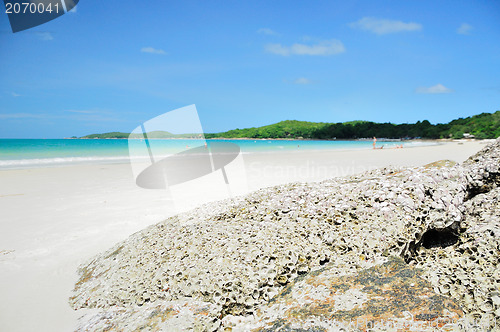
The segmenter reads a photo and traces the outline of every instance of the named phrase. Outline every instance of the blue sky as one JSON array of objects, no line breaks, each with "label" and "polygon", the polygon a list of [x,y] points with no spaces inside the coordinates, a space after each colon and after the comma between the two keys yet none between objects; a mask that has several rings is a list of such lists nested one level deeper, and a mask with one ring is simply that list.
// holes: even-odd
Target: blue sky
[{"label": "blue sky", "polygon": [[142,122],[165,112],[195,103],[205,132],[217,132],[231,129],[265,125],[288,119],[324,122],[339,122],[352,120],[403,123],[427,119],[433,123],[446,122],[452,119],[500,109],[500,1],[155,1],[81,0],[74,12],[25,32],[11,33],[6,13],[0,14],[0,138],[57,138],[113,131],[130,132]]}]

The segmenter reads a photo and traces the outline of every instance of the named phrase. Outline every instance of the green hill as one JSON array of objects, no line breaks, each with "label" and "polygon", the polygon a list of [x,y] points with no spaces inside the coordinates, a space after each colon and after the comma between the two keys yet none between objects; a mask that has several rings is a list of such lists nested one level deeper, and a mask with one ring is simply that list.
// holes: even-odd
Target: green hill
[{"label": "green hill", "polygon": [[[136,133],[131,134],[120,132],[110,132],[108,133],[87,135],[80,138],[89,139],[96,139],[94,138],[103,139],[126,139],[131,138],[135,139],[139,138],[143,138],[143,134],[134,134]],[[147,134],[148,138],[154,139],[163,138],[197,138],[199,134],[173,134],[169,132],[165,131],[152,131]]]},{"label": "green hill", "polygon": [[444,131],[445,135],[451,135],[456,138],[460,138],[465,133],[473,134],[477,138],[483,139],[488,138],[496,138],[500,136],[500,111],[493,113],[483,113],[470,117],[457,119],[452,121],[448,124],[449,128]]},{"label": "green hill", "polygon": [[87,135],[80,138],[94,139],[99,138],[99,139],[118,138],[128,138],[129,134],[120,132],[108,132],[110,133],[96,134]]},{"label": "green hill", "polygon": [[463,138],[463,133],[469,133],[480,139],[491,138],[496,138],[500,136],[500,111],[493,113],[484,113],[470,117],[457,119],[445,124],[432,124],[426,120],[410,124],[377,123],[366,121],[353,121],[341,123],[322,123],[299,121],[285,121],[262,127],[232,130],[225,132],[204,135],[208,138],[291,138],[328,139],[350,139],[371,137],[396,138],[413,138],[417,137],[434,139],[441,138]]},{"label": "green hill", "polygon": [[298,137],[307,138],[313,138],[311,135],[317,130],[325,126],[327,123],[321,123],[301,121],[291,120],[286,120],[278,123],[260,127],[255,127],[243,129],[236,129],[221,133],[211,134],[206,134],[205,137],[210,138],[224,137],[225,138],[300,138]]},{"label": "green hill", "polygon": [[[445,124],[432,124],[426,120],[410,124],[377,123],[366,121],[353,121],[341,123],[329,123],[288,120],[265,126],[231,130],[226,132],[205,134],[205,138],[281,138],[296,139],[300,138],[311,139],[349,139],[373,137],[394,138],[413,138],[417,137],[434,139],[439,138],[462,138],[466,132],[480,139],[500,137],[500,110],[494,113],[483,113],[470,117],[457,119]],[[164,131],[153,131],[147,134],[149,138],[197,138],[198,134],[174,134]],[[130,134],[119,132],[87,135],[81,138],[128,138]],[[142,138],[142,134],[132,134],[130,138]]]}]

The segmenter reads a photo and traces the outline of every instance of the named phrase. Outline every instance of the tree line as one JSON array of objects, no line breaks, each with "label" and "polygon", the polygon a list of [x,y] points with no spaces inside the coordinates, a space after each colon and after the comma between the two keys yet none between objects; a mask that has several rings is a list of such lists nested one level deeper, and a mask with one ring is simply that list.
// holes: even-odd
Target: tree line
[{"label": "tree line", "polygon": [[[406,124],[378,123],[366,121],[355,121],[339,123],[324,123],[290,120],[282,121],[278,123],[266,126],[231,130],[226,132],[205,134],[205,138],[261,138],[272,139],[276,138],[293,139],[351,139],[377,137],[398,139],[411,138],[427,138],[432,139],[447,138],[462,139],[466,133],[481,139],[496,138],[500,136],[500,110],[494,113],[483,113],[469,117],[457,119],[444,124],[432,124],[427,120],[419,121],[412,124]],[[199,134],[174,134],[164,131],[156,131],[148,133],[148,138],[199,138]],[[81,138],[129,138],[129,134],[121,132],[88,135]],[[138,134],[131,134],[131,138],[143,138]]]},{"label": "tree line", "polygon": [[372,137],[395,138],[427,138],[431,139],[446,138],[463,138],[465,134],[474,135],[478,139],[496,138],[500,136],[500,110],[493,113],[483,113],[470,117],[457,119],[444,124],[431,124],[427,119],[411,124],[378,123],[366,121],[356,121],[340,123],[320,123],[301,121],[289,120],[266,126],[242,129],[236,129],[219,133],[205,134],[205,138],[256,138],[323,139],[351,139]]}]

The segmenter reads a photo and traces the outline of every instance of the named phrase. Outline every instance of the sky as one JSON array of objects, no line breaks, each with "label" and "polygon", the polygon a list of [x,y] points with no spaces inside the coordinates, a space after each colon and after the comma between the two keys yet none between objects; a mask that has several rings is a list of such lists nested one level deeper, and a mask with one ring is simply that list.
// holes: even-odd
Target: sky
[{"label": "sky", "polygon": [[400,123],[411,123],[422,120],[438,123],[500,109],[500,1],[372,1],[173,1],[81,0],[73,11],[47,23],[22,32],[12,33],[5,11],[0,14],[0,138],[59,138],[115,131],[129,132],[150,118],[195,103],[205,133],[272,124],[284,120],[298,120],[320,122],[341,122],[355,120]]}]

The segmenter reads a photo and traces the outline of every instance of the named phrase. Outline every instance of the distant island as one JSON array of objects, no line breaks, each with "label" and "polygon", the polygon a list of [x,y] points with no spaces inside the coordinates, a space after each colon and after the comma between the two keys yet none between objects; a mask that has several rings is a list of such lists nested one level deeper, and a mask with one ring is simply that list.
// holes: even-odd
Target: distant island
[{"label": "distant island", "polygon": [[[353,121],[340,123],[329,123],[288,120],[265,126],[231,130],[219,133],[204,133],[205,138],[244,138],[267,139],[354,139],[376,137],[396,139],[423,138],[429,139],[450,138],[456,139],[465,138],[492,139],[500,136],[500,110],[494,113],[483,113],[469,117],[456,119],[444,124],[432,124],[426,120],[410,124],[377,123],[366,121]],[[141,134],[131,134],[120,132],[111,132],[100,134],[93,134],[80,137],[84,139],[114,139],[143,138]],[[147,133],[148,138],[198,138],[200,134],[175,134],[165,131],[154,131]]]},{"label": "distant island", "polygon": [[[80,138],[87,139],[126,139],[130,138],[134,139],[140,139],[144,138],[142,134],[138,134],[132,133],[132,134],[121,132],[110,132],[108,133],[87,135]],[[168,138],[198,138],[200,134],[173,134],[169,132],[165,131],[152,131],[147,133],[148,138],[156,139],[161,138],[163,139]]]}]

